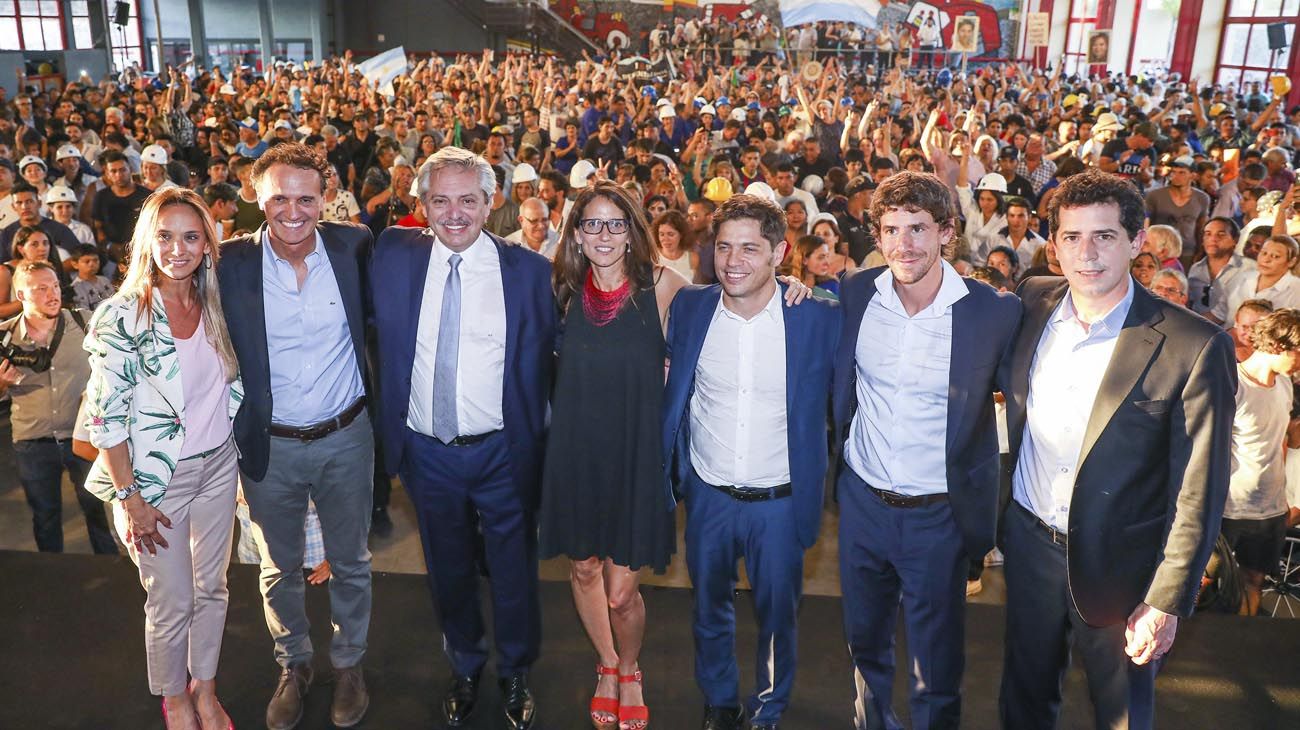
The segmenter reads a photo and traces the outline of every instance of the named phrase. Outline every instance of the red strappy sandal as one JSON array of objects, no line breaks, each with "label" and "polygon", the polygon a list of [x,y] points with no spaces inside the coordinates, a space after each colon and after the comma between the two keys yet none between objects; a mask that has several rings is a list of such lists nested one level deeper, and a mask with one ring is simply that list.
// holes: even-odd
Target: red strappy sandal
[{"label": "red strappy sandal", "polygon": [[[643,730],[649,726],[649,712],[648,707],[644,705],[634,706],[620,705],[618,710],[619,730]],[[643,678],[642,672],[638,669],[631,675],[619,675],[619,683],[641,683]]]},{"label": "red strappy sandal", "polygon": [[[621,708],[617,697],[601,697],[593,696],[590,702],[590,715],[594,726],[599,730],[612,730],[621,717]],[[601,665],[597,665],[596,670],[599,679],[603,676],[618,676],[618,667],[608,667]],[[602,721],[599,716],[612,716],[617,719],[611,721]]]}]

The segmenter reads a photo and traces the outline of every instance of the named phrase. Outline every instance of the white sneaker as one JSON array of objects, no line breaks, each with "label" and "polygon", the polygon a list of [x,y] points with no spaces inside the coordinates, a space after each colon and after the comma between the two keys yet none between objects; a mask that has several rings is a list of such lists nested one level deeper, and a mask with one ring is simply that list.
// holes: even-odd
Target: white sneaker
[{"label": "white sneaker", "polygon": [[999,566],[1004,564],[1004,556],[996,546],[984,557],[984,565],[987,567]]}]

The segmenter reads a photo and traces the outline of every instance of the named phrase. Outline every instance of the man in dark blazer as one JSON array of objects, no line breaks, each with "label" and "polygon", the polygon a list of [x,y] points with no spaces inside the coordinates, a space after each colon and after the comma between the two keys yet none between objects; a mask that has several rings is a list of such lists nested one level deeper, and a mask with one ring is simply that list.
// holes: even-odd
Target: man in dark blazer
[{"label": "man in dark blazer", "polygon": [[901,597],[912,676],[911,717],[914,728],[958,728],[960,721],[960,691],[964,660],[964,589],[970,560],[982,558],[994,545],[1000,467],[993,398],[997,370],[1018,328],[1021,309],[1017,298],[960,275],[942,257],[954,245],[955,219],[950,190],[933,175],[905,172],[889,177],[874,193],[870,218],[888,267],[855,271],[840,284],[845,320],[835,366],[834,418],[843,452],[837,490],[840,506],[840,568],[846,634],[855,671],[855,726],[901,729],[893,704],[895,630]]},{"label": "man in dark blazer", "polygon": [[1048,209],[1049,225],[1065,277],[1037,277],[1020,287],[1026,316],[1004,376],[1011,455],[1015,463],[1011,499],[1003,514],[1001,537],[1008,592],[1006,655],[999,707],[1005,729],[1055,728],[1061,700],[1061,687],[1072,649],[1083,656],[1097,728],[1151,728],[1154,724],[1154,682],[1157,665],[1173,642],[1178,620],[1191,614],[1205,566],[1218,533],[1229,482],[1236,379],[1233,342],[1225,332],[1180,307],[1153,297],[1129,275],[1130,260],[1141,250],[1145,209],[1141,196],[1130,183],[1099,171],[1088,171],[1064,181]]},{"label": "man in dark blazer", "polygon": [[[677,294],[671,306],[668,341],[671,363],[665,390],[663,440],[673,508],[678,492],[687,504],[686,546],[688,567],[695,590],[694,625],[697,682],[706,698],[704,730],[738,730],[747,711],[753,728],[775,729],[789,701],[795,673],[797,608],[801,593],[803,554],[818,538],[828,460],[826,434],[831,367],[839,329],[839,309],[833,302],[814,300],[787,307],[773,272],[786,253],[784,213],[774,203],[754,195],[737,195],[725,202],[712,217],[718,285],[688,287]],[[741,556],[753,587],[759,630],[757,684],[743,711],[739,703],[733,598]]]},{"label": "man in dark blazer", "polygon": [[332,718],[337,727],[351,727],[360,722],[369,704],[360,662],[366,651],[371,602],[370,554],[367,546],[373,475],[373,432],[366,408],[365,307],[365,260],[371,245],[370,230],[356,225],[319,222],[327,161],[302,144],[282,144],[265,153],[253,167],[253,180],[267,222],[254,233],[224,242],[218,272],[225,315],[245,386],[246,397],[234,423],[244,493],[261,551],[261,590],[282,676],[266,712],[268,728],[283,730],[296,726],[303,713],[302,699],[312,684],[312,651],[304,602],[304,525],[309,499],[315,504],[332,575],[329,585],[333,633],[330,655],[336,674]]},{"label": "man in dark blazer", "polygon": [[462,727],[475,706],[480,676],[488,654],[479,597],[475,539],[480,527],[490,576],[498,673],[508,725],[514,730],[532,727],[534,708],[527,675],[539,652],[540,628],[535,517],[556,331],[556,314],[547,259],[525,247],[511,245],[483,231],[496,183],[491,167],[481,156],[450,146],[431,156],[419,172],[419,190],[430,228],[387,228],[377,243],[371,270],[375,309],[381,389],[379,431],[388,473],[400,476],[415,505],[433,596],[454,675],[442,707],[449,726]]}]

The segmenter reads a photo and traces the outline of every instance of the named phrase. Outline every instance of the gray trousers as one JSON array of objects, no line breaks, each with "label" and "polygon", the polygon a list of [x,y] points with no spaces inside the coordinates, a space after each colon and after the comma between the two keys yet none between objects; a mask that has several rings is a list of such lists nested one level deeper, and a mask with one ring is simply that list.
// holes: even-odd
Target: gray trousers
[{"label": "gray trousers", "polygon": [[333,633],[330,651],[331,664],[338,669],[358,665],[365,653],[371,608],[371,556],[367,543],[371,511],[374,449],[371,422],[364,411],[347,427],[316,441],[271,437],[268,471],[260,482],[243,476],[243,490],[260,549],[261,589],[268,628],[274,640],[276,660],[282,666],[310,663],[313,653],[305,608],[303,563],[305,546],[304,522],[310,496],[319,516],[326,557],[333,573],[329,585]]}]

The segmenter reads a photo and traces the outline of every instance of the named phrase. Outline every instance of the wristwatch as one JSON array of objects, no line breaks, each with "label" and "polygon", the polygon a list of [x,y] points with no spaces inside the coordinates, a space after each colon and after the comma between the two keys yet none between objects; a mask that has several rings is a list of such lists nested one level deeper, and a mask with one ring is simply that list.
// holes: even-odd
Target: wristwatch
[{"label": "wristwatch", "polygon": [[115,498],[120,502],[140,492],[140,488],[137,482],[133,482],[126,487],[114,490]]}]

